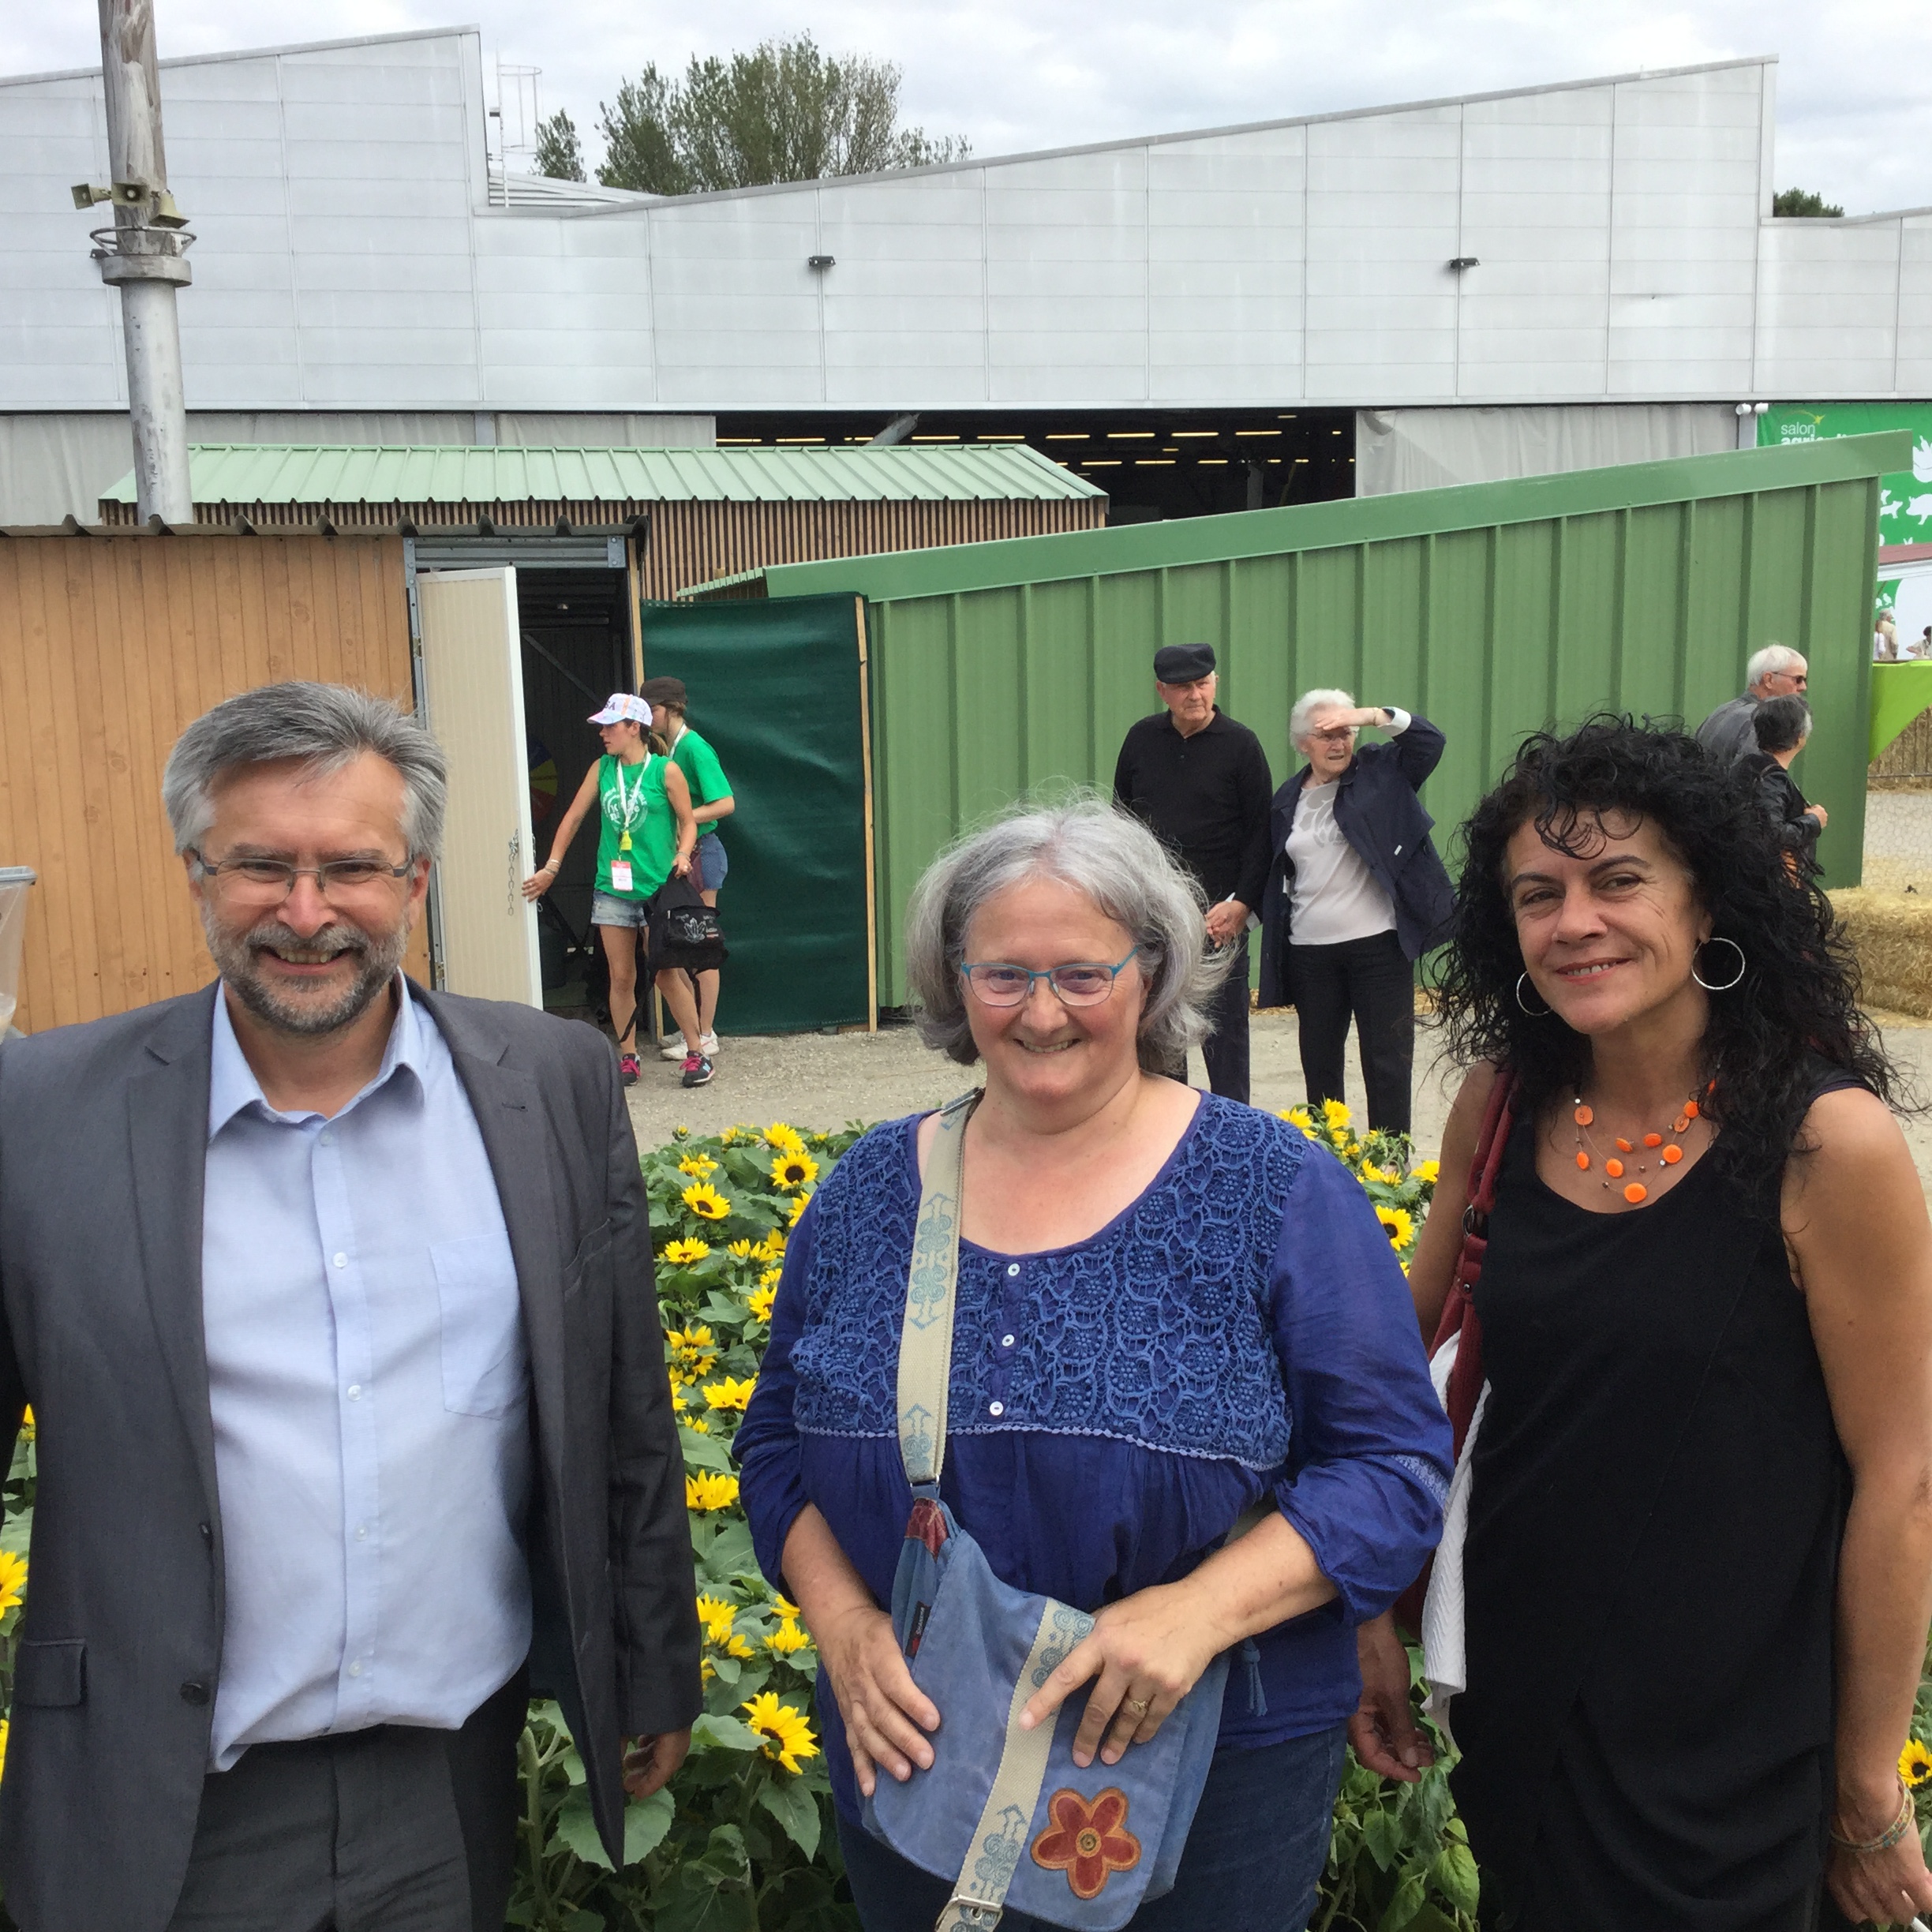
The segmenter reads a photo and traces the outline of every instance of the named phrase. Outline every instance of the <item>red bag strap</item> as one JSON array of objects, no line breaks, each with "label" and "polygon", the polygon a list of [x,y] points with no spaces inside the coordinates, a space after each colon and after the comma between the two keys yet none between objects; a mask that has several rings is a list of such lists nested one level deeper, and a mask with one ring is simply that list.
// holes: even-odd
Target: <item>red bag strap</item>
[{"label": "red bag strap", "polygon": [[1455,1452],[1459,1458],[1483,1382],[1481,1325],[1473,1305],[1473,1290],[1481,1278],[1487,1245],[1489,1216],[1494,1207],[1497,1181],[1514,1120],[1514,1103],[1518,1084],[1513,1073],[1505,1068],[1498,1071],[1488,1095],[1471,1168],[1463,1219],[1463,1243],[1431,1354],[1441,1348],[1451,1335],[1461,1335],[1456,1361],[1450,1373],[1446,1406],[1452,1427]]}]

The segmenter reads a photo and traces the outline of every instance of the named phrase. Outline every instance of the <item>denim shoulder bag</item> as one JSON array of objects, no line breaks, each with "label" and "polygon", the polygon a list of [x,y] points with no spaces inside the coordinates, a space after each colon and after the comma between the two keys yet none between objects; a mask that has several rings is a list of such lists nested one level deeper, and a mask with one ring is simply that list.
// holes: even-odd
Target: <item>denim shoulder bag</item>
[{"label": "denim shoulder bag", "polygon": [[863,1808],[866,1828],[914,1864],[954,1884],[935,1932],[991,1932],[1007,1907],[1075,1932],[1115,1932],[1145,1901],[1170,1891],[1218,1739],[1229,1657],[1218,1656],[1149,1743],[1132,1746],[1118,1764],[1076,1767],[1070,1750],[1087,1699],[1077,1690],[1049,1724],[1023,1731],[1018,1720],[1028,1702],[1094,1627],[1095,1618],[1075,1607],[1008,1586],[994,1575],[982,1551],[940,1499],[959,1250],[964,1129],[980,1095],[975,1091],[944,1107],[926,1169],[912,1253],[897,1378],[898,1426],[902,1458],[915,1498],[892,1593],[893,1628],[914,1680],[942,1713],[932,1765],[903,1784],[884,1776]]}]

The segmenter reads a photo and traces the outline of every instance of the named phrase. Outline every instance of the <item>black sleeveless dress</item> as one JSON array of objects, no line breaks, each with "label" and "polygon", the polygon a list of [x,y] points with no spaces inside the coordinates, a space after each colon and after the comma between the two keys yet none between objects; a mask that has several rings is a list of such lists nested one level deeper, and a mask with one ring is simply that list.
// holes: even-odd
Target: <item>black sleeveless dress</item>
[{"label": "black sleeveless dress", "polygon": [[1563,1200],[1536,1175],[1533,1122],[1520,1122],[1507,1148],[1477,1301],[1491,1392],[1473,1455],[1466,1574],[1469,1687],[1451,1711],[1462,1758],[1451,1784],[1484,1878],[1484,1921],[1537,1932],[1795,1932],[1814,1923],[1832,1783],[1833,1590],[1849,1485],[1807,1319],[1775,1219],[1754,1213],[1708,1157],[1647,1208],[1598,1215]]}]

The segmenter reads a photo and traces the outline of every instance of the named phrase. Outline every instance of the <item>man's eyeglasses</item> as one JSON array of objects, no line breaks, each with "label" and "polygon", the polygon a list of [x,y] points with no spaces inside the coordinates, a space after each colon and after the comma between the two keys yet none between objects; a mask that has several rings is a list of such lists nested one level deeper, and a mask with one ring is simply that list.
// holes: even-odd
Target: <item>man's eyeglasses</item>
[{"label": "man's eyeglasses", "polygon": [[1029,1001],[1035,981],[1046,980],[1061,1003],[1070,1007],[1092,1006],[1106,1000],[1113,990],[1118,974],[1143,949],[1136,945],[1118,963],[1111,966],[1099,963],[1074,962],[1038,971],[1004,962],[966,963],[959,968],[968,985],[983,1005],[997,1009],[1017,1008]]},{"label": "man's eyeglasses", "polygon": [[373,859],[346,858],[305,868],[267,857],[245,856],[219,862],[209,860],[194,848],[187,848],[185,855],[194,861],[200,877],[226,882],[224,889],[238,901],[264,904],[279,904],[291,894],[298,877],[313,877],[321,897],[332,902],[344,902],[388,887],[391,882],[408,878],[415,870],[414,860],[395,867]]}]

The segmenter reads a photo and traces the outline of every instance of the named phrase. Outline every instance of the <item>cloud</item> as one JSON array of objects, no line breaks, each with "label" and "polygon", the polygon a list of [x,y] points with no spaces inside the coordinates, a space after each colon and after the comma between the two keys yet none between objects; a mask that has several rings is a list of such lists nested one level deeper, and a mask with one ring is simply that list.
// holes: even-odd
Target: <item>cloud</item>
[{"label": "cloud", "polygon": [[[673,0],[280,0],[274,38],[286,43],[478,21],[486,60],[540,66],[542,107],[567,107],[594,158],[597,105],[650,60],[676,71],[692,54],[721,54],[808,27],[824,47],[888,58],[903,67],[904,117],[934,134],[965,133],[979,155],[1511,88],[1757,54],[1780,54],[1777,182],[1811,187],[1853,213],[1932,204],[1932,9],[1919,0],[1609,1],[1588,8],[1492,0],[1200,0],[1184,7],[1164,0],[742,0],[720,8]],[[0,21],[0,73],[91,65],[99,58],[88,8],[9,8]],[[261,9],[240,0],[158,0],[163,55],[243,48],[262,41]]]}]

